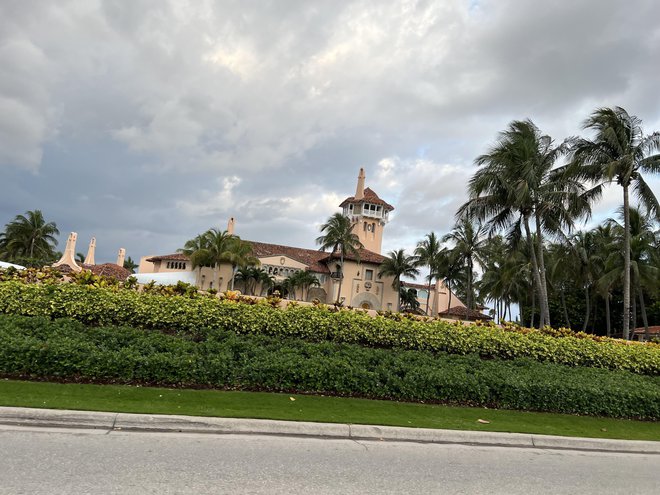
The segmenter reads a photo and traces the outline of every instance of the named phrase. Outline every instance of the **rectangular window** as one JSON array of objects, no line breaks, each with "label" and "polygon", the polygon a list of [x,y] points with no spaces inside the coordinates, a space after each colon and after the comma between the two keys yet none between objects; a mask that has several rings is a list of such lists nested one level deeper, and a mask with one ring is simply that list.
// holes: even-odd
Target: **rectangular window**
[{"label": "rectangular window", "polygon": [[368,269],[366,270],[365,271],[365,280],[369,280],[367,281],[373,280],[373,274],[374,274],[373,270]]}]

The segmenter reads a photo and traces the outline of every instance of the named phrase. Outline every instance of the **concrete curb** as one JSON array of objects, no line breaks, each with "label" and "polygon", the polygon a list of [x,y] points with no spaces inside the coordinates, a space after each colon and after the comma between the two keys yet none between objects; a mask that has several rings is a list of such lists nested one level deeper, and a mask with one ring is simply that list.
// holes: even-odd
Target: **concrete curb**
[{"label": "concrete curb", "polygon": [[357,440],[477,445],[628,453],[655,454],[660,455],[660,442],[598,439],[513,433],[488,432],[341,424],[248,419],[116,413],[10,407],[0,407],[0,424],[18,426],[77,428],[90,428],[111,431],[175,432],[217,434],[257,434]]}]

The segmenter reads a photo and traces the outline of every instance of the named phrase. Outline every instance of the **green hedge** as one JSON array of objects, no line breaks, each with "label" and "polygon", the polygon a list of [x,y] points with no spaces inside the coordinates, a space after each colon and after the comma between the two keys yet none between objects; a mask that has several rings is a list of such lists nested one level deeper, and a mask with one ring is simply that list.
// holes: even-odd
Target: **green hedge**
[{"label": "green hedge", "polygon": [[376,348],[393,348],[462,354],[476,353],[483,357],[508,359],[527,357],[543,362],[552,362],[575,366],[626,370],[641,374],[658,375],[660,371],[660,345],[618,343],[612,340],[598,341],[573,337],[554,337],[538,332],[512,332],[492,326],[467,326],[439,321],[429,322],[409,320],[397,321],[383,317],[371,317],[356,311],[332,311],[319,307],[299,306],[282,310],[263,304],[252,305],[208,297],[191,298],[138,293],[133,291],[68,284],[27,284],[15,281],[0,282],[0,313],[74,319],[88,325],[127,325],[132,327],[164,330],[182,334],[196,335],[210,329],[228,330],[241,334],[255,334],[301,338],[311,342],[327,341],[359,344]]},{"label": "green hedge", "polygon": [[660,378],[637,375],[629,372],[587,368],[575,368],[525,359],[505,360],[484,360],[475,355],[461,356],[426,352],[368,348],[356,345],[329,343],[312,343],[300,340],[237,334],[227,331],[209,330],[201,340],[123,327],[85,327],[77,321],[0,315],[0,375],[160,385],[205,386],[223,388],[320,393],[414,401],[436,401],[504,408],[647,419],[660,419]]}]

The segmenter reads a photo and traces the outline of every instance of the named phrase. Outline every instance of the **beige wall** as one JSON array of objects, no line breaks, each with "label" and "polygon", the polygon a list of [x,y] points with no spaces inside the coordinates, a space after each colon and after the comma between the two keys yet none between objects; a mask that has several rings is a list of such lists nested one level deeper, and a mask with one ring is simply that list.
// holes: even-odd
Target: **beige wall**
[{"label": "beige wall", "polygon": [[353,226],[353,232],[357,235],[364,247],[368,250],[379,254],[381,253],[384,224],[382,224],[380,219],[367,217],[357,217],[357,221]]}]

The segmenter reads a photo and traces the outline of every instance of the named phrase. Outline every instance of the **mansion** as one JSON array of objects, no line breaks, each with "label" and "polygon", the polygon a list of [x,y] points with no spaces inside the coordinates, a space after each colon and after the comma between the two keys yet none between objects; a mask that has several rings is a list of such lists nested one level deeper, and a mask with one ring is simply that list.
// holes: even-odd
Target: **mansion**
[{"label": "mansion", "polygon": [[[252,241],[252,253],[259,261],[261,266],[273,279],[276,286],[295,273],[304,270],[313,273],[319,281],[319,286],[309,288],[304,295],[307,301],[317,300],[330,304],[337,300],[348,306],[370,310],[384,310],[397,311],[398,292],[392,287],[394,281],[392,277],[379,275],[380,264],[387,258],[381,254],[383,233],[394,207],[383,200],[371,189],[365,186],[365,172],[360,168],[355,195],[347,198],[339,205],[344,215],[350,219],[355,233],[365,248],[359,251],[359,257],[346,253],[344,257],[343,280],[340,287],[341,270],[339,253],[332,253],[316,250]],[[141,259],[137,276],[140,283],[147,283],[152,280],[158,283],[175,283],[180,280],[197,285],[201,289],[227,290],[230,286],[233,270],[229,263],[221,264],[217,270],[207,267],[193,269],[188,256],[182,254],[147,255]],[[416,291],[421,310],[425,311],[428,299],[430,316],[459,316],[465,319],[489,318],[479,313],[473,317],[462,302],[454,294],[450,296],[447,288],[441,280],[431,287],[430,294],[426,285],[402,282],[402,286]],[[228,234],[234,234],[235,223],[233,218],[228,221]],[[268,288],[257,286],[256,295],[266,295]],[[234,286],[238,290],[244,291],[243,282],[237,279]]]}]

